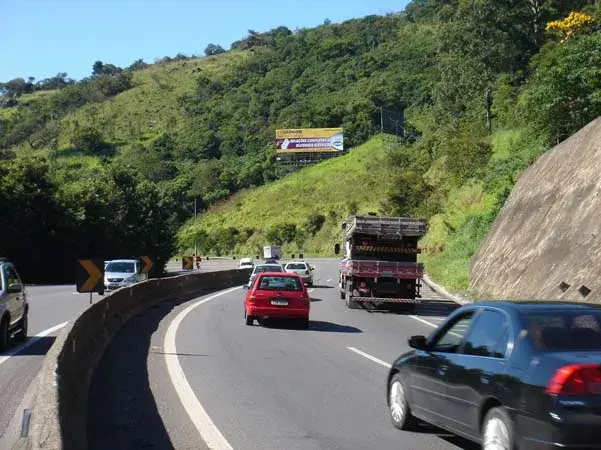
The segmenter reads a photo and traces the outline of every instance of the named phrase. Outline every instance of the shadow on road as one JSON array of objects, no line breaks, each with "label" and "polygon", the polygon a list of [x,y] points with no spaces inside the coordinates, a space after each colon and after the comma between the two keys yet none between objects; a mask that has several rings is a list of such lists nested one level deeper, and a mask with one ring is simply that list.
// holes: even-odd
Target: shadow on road
[{"label": "shadow on road", "polygon": [[149,384],[149,375],[147,369],[147,361],[150,348],[150,339],[162,319],[173,307],[173,303],[166,303],[150,309],[145,313],[127,322],[116,335],[105,351],[94,373],[89,391],[87,427],[88,446],[89,450],[142,448],[147,449],[170,449],[174,448],[162,421]]},{"label": "shadow on road", "polygon": [[445,317],[452,313],[456,309],[461,306],[451,301],[446,301],[422,299],[422,303],[414,305],[408,304],[400,304],[394,305],[393,309],[383,305],[376,305],[366,302],[362,303],[359,307],[370,313],[383,313],[403,315],[408,315]]},{"label": "shadow on road", "polygon": [[323,285],[319,285],[315,284],[311,287],[317,289],[333,289],[334,287],[335,286]]},{"label": "shadow on road", "polygon": [[[307,331],[327,332],[338,333],[362,333],[362,330],[351,326],[337,324],[330,322],[324,321],[310,320],[309,328]],[[296,322],[292,320],[280,319],[266,319],[260,324],[264,327],[274,329],[298,329],[298,326]]]},{"label": "shadow on road", "polygon": [[351,326],[332,323],[332,322],[312,320],[310,323],[310,331],[326,332],[339,333],[362,333],[361,329]]},{"label": "shadow on road", "polygon": [[441,439],[448,442],[453,445],[461,449],[466,450],[478,450],[481,448],[478,444],[448,432],[444,430],[433,425],[428,424],[421,422],[414,434],[428,434],[437,435]]},{"label": "shadow on road", "polygon": [[6,352],[0,352],[0,357],[5,356],[15,357],[28,356],[45,356],[56,339],[53,335],[46,337],[29,337],[25,342],[21,343],[13,339],[12,339]]},{"label": "shadow on road", "polygon": [[[26,347],[14,356],[45,356],[55,341],[56,337],[52,336],[48,336],[44,337],[34,338],[37,340]],[[34,339],[33,337],[28,339]]]},{"label": "shadow on road", "polygon": [[321,302],[322,300],[321,298],[317,298],[311,297],[310,300],[312,302]]}]

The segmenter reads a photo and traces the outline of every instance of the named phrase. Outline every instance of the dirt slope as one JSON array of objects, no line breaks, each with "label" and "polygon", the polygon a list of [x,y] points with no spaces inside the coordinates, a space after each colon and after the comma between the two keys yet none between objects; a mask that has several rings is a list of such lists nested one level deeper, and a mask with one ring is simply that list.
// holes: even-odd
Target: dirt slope
[{"label": "dirt slope", "polygon": [[[546,153],[522,174],[480,248],[472,259],[470,289],[479,297],[519,299],[559,299],[601,301],[601,118],[598,118],[571,137]],[[578,291],[583,286],[591,292],[585,296]]]}]

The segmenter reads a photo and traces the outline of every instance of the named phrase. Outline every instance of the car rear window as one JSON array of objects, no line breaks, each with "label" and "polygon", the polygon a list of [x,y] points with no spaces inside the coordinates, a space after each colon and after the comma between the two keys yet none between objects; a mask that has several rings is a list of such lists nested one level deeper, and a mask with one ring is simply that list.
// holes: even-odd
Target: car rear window
[{"label": "car rear window", "polygon": [[270,266],[256,266],[255,271],[255,273],[268,272],[283,272],[283,268],[281,266],[277,265],[272,265]]},{"label": "car rear window", "polygon": [[299,263],[291,263],[286,266],[286,269],[293,270],[306,270],[307,268],[305,264]]},{"label": "car rear window", "polygon": [[302,286],[300,282],[295,278],[291,277],[286,277],[266,276],[261,279],[258,289],[263,290],[269,290],[292,291],[302,291]]},{"label": "car rear window", "polygon": [[601,312],[594,311],[554,310],[555,311],[529,313],[525,315],[525,319],[528,335],[533,343],[539,350],[549,352],[576,351],[601,351]]}]

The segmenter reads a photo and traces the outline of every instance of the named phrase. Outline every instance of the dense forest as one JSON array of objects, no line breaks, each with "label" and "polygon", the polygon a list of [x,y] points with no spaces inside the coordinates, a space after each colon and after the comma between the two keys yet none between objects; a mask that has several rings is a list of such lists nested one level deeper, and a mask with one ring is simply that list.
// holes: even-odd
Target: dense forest
[{"label": "dense forest", "polygon": [[[0,85],[0,205],[4,205],[0,251],[20,265],[29,280],[55,280],[72,276],[73,259],[78,255],[106,257],[147,253],[166,258],[177,251],[176,233],[192,213],[194,198],[204,210],[240,191],[276,180],[273,134],[278,127],[345,127],[345,145],[349,150],[381,132],[382,117],[385,132],[396,135],[395,150],[389,153],[389,164],[395,168],[379,211],[435,218],[431,241],[462,235],[471,242],[482,236],[512,187],[516,176],[545,150],[577,130],[601,113],[601,35],[599,31],[600,3],[592,0],[413,0],[402,13],[364,18],[292,31],[283,26],[264,33],[251,31],[227,51],[213,43],[205,49],[205,57],[168,56],[150,65],[141,60],[124,69],[98,60],[87,78],[74,82],[65,73],[37,82],[33,78],[10,80]],[[467,187],[489,207],[464,215],[459,222],[444,217],[456,193]],[[274,231],[239,227],[241,241]],[[203,251],[209,252],[218,246],[222,230],[216,230]],[[190,242],[179,239],[182,249]]]}]

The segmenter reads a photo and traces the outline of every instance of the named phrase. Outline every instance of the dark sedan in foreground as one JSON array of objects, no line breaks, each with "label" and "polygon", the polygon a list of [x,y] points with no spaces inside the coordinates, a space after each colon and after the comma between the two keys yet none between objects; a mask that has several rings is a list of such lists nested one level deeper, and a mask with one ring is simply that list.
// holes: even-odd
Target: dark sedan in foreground
[{"label": "dark sedan in foreground", "polygon": [[428,337],[414,336],[408,340],[413,350],[396,359],[388,375],[387,396],[391,420],[397,428],[407,430],[417,425],[419,419],[480,443],[484,449],[601,449],[601,308],[591,304],[556,302],[478,302],[459,308]]}]

